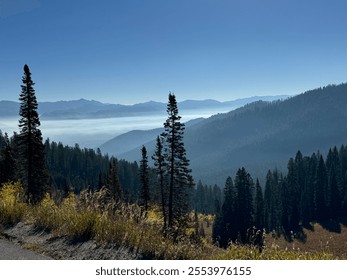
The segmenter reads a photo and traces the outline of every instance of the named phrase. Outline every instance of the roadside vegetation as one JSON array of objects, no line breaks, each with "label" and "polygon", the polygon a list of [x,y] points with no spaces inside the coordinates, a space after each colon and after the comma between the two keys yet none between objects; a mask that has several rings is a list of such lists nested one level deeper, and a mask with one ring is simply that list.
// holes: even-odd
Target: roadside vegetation
[{"label": "roadside vegetation", "polygon": [[103,189],[97,192],[83,192],[77,196],[72,193],[66,198],[59,202],[55,202],[49,194],[45,195],[41,202],[35,205],[30,205],[24,202],[23,190],[19,183],[8,183],[3,185],[0,191],[0,222],[3,227],[10,227],[19,222],[34,224],[37,229],[49,231],[58,237],[65,237],[77,242],[82,242],[92,239],[101,244],[109,244],[127,248],[147,259],[249,259],[253,260],[268,259],[280,260],[291,259],[335,259],[334,255],[325,249],[318,252],[305,252],[295,248],[280,249],[274,240],[269,244],[265,244],[261,251],[257,246],[232,244],[225,249],[220,248],[212,244],[210,230],[212,225],[211,216],[198,215],[198,225],[192,223],[187,229],[185,234],[175,240],[169,236],[159,235],[163,227],[163,218],[159,209],[151,208],[145,216],[139,206],[108,201],[107,190]]}]

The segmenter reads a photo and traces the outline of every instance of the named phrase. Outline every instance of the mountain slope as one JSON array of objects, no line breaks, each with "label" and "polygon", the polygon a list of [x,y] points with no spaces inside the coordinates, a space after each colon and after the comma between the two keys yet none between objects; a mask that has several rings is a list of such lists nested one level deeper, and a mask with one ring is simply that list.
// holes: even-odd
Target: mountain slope
[{"label": "mountain slope", "polygon": [[[222,185],[228,175],[234,175],[237,168],[244,166],[255,177],[264,177],[268,169],[277,168],[284,169],[288,158],[293,156],[300,149],[305,154],[309,154],[318,150],[324,152],[333,145],[347,144],[347,83],[336,86],[329,86],[310,91],[283,101],[267,102],[256,102],[225,114],[219,114],[201,122],[197,125],[187,128],[184,139],[188,157],[191,161],[191,166],[196,179],[201,179],[208,183],[218,183]],[[134,155],[131,153],[121,155],[125,158]]]},{"label": "mountain slope", "polygon": [[[154,150],[155,145],[155,141],[152,141],[159,135],[163,132],[164,128],[156,128],[158,129],[144,130],[133,130],[115,137],[100,146],[101,151],[106,154],[114,155],[118,157],[125,153],[131,151],[133,154],[133,158],[137,159],[138,154],[142,145],[145,145],[147,149]],[[197,124],[205,119],[199,118],[191,120],[186,123],[186,128]]]},{"label": "mountain slope", "polygon": [[301,150],[305,155],[319,150],[323,152],[334,145],[340,145],[347,142],[347,112],[345,108],[347,104],[347,84],[337,86],[332,86],[307,92],[301,95],[282,101],[267,104],[262,102],[253,104],[242,109],[229,113],[218,119],[212,119],[195,131],[186,131],[186,146],[192,161],[192,168],[199,175],[209,181],[234,172],[236,168],[243,166],[247,167],[257,176],[264,176],[267,169],[277,167],[281,169],[285,167],[287,159],[295,154],[297,150]]},{"label": "mountain slope", "polygon": [[156,138],[163,130],[161,127],[156,129],[148,130],[133,130],[115,137],[100,146],[101,151],[106,154],[115,155],[117,156],[121,154],[125,153],[138,147]]}]

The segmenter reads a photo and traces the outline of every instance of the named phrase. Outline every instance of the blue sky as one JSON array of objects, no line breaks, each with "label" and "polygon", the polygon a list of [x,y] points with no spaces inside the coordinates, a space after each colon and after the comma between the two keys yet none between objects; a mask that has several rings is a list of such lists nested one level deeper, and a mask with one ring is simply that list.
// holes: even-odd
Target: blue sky
[{"label": "blue sky", "polygon": [[24,63],[28,64],[33,75],[37,97],[41,101],[69,100],[83,98],[112,103],[130,104],[152,100],[166,102],[169,91],[174,92],[179,100],[213,98],[221,101],[256,95],[297,94],[323,85],[347,82],[347,1],[339,0],[320,1],[316,0],[165,0],[0,0],[0,100],[18,100]]}]

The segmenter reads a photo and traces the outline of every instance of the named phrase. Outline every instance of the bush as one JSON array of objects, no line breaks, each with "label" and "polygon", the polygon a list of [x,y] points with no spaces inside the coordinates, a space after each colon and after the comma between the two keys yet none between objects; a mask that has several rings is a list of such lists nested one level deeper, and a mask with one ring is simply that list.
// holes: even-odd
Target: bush
[{"label": "bush", "polygon": [[5,183],[2,187],[0,191],[0,223],[4,225],[12,225],[21,221],[26,213],[28,212],[29,206],[23,202],[24,200],[24,191],[19,181],[14,183]]},{"label": "bush", "polygon": [[69,197],[64,200],[59,210],[59,215],[58,219],[61,224],[60,230],[61,234],[69,236],[75,239],[91,239],[93,236],[93,229],[95,222],[97,213],[89,209],[79,208],[74,194],[70,193]]},{"label": "bush", "polygon": [[87,209],[79,208],[74,194],[70,192],[70,195],[64,200],[60,206],[57,205],[49,194],[46,194],[44,198],[39,205],[34,208],[34,224],[39,228],[55,232],[58,235],[71,237],[75,239],[89,239],[93,237],[92,235],[97,213]]},{"label": "bush", "polygon": [[33,211],[34,225],[40,229],[44,229],[50,231],[58,228],[62,225],[61,224],[58,218],[58,212],[59,210],[57,206],[51,196],[47,193],[46,193],[42,201],[36,206],[35,207]]}]

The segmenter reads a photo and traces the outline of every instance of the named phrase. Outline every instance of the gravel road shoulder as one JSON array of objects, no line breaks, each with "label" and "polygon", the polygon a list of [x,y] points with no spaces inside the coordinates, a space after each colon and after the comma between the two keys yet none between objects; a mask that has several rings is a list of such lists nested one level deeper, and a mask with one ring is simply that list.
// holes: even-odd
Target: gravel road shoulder
[{"label": "gravel road shoulder", "polygon": [[51,258],[34,252],[23,248],[20,245],[4,239],[0,239],[0,260],[47,260],[51,259]]},{"label": "gravel road shoulder", "polygon": [[[89,240],[84,242],[77,242],[65,237],[59,237],[55,236],[51,233],[37,230],[33,225],[20,222],[15,226],[1,230],[0,235],[4,244],[5,252],[0,249],[0,259],[10,259],[6,252],[11,250],[9,243],[14,245],[18,248],[29,249],[37,254],[34,255],[42,255],[43,258],[61,259],[68,260],[126,260],[141,259],[141,255],[130,251],[129,249],[120,247],[113,246],[112,244],[102,245],[93,240]],[[26,259],[24,251],[23,253],[15,254],[13,259]]]}]

